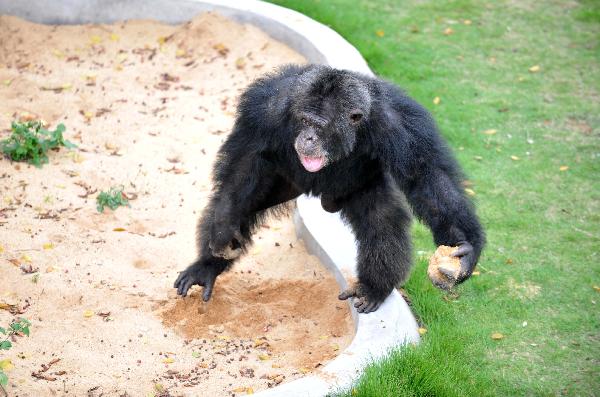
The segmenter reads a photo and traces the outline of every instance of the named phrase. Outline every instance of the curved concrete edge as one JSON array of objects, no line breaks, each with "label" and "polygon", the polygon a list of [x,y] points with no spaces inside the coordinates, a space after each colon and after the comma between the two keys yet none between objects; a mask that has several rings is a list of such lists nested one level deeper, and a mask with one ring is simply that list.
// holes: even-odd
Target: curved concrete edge
[{"label": "curved concrete edge", "polygon": [[[252,24],[260,28],[272,37],[288,45],[306,57],[309,62],[318,63],[371,75],[371,71],[358,51],[335,31],[297,12],[275,5],[255,0],[238,1],[234,0],[103,0],[32,0],[25,2],[10,0],[0,0],[0,13],[18,16],[35,22],[59,24],[92,23],[109,23],[125,19],[154,19],[169,23],[182,23],[187,21],[195,14],[206,11],[214,11],[239,22]],[[336,358],[315,374],[255,394],[261,397],[281,396],[316,397],[349,387],[371,361],[384,357],[389,351],[406,343],[419,343],[417,324],[407,304],[395,289],[377,311],[369,314],[360,314],[350,305],[356,329],[356,334],[350,346]],[[323,264],[333,273],[342,289],[347,286],[348,280],[356,277],[356,261],[357,247],[353,233],[342,220],[339,213],[331,214],[322,209],[318,198],[303,196],[297,199],[297,210],[294,217],[298,236],[304,240],[309,251],[320,259]]]}]

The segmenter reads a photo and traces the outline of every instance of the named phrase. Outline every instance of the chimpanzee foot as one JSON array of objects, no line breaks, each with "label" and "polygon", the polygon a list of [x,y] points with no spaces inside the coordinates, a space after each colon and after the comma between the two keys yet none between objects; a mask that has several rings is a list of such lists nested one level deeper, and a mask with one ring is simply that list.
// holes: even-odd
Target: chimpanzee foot
[{"label": "chimpanzee foot", "polygon": [[211,296],[216,278],[218,275],[218,270],[213,266],[208,265],[203,262],[196,262],[180,273],[174,284],[174,288],[177,288],[177,294],[185,297],[192,286],[197,284],[204,287],[202,298],[205,302],[209,300]]},{"label": "chimpanzee foot", "polygon": [[377,310],[388,295],[383,296],[379,293],[377,293],[362,283],[358,282],[341,293],[338,297],[341,300],[345,300],[352,297],[356,298],[354,304],[355,307],[359,313],[369,313]]}]

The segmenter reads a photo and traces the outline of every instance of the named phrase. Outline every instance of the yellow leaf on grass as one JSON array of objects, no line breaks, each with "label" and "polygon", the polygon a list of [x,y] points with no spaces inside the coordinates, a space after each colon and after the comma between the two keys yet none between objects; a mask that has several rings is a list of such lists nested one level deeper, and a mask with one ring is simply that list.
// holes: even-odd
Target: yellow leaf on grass
[{"label": "yellow leaf on grass", "polygon": [[594,285],[593,288],[596,292],[600,292],[600,286]]},{"label": "yellow leaf on grass", "polygon": [[500,340],[504,338],[504,335],[500,333],[496,332],[491,335],[491,338],[494,340]]},{"label": "yellow leaf on grass", "polygon": [[440,97],[436,96],[433,100],[433,104],[436,105],[438,105],[441,101]]},{"label": "yellow leaf on grass", "polygon": [[168,357],[163,360],[163,363],[168,364],[173,363],[175,361],[172,357]]},{"label": "yellow leaf on grass", "polygon": [[49,242],[44,244],[43,245],[43,249],[45,250],[49,250],[54,248],[54,247],[53,243]]},{"label": "yellow leaf on grass", "polygon": [[13,369],[14,367],[10,359],[3,359],[5,360],[0,360],[0,370],[5,371],[9,371]]},{"label": "yellow leaf on grass", "polygon": [[419,327],[418,330],[419,334],[422,335],[426,334],[427,333],[427,329],[423,327]]},{"label": "yellow leaf on grass", "polygon": [[559,171],[565,171],[569,169],[569,166],[560,166]]},{"label": "yellow leaf on grass", "polygon": [[540,66],[538,65],[534,65],[529,68],[529,71],[532,73],[536,73],[540,71]]},{"label": "yellow leaf on grass", "polygon": [[479,161],[483,160],[483,157],[481,156],[474,156],[474,159]]},{"label": "yellow leaf on grass", "polygon": [[497,130],[495,129],[490,129],[483,131],[484,134],[489,135],[493,135],[497,133]]},{"label": "yellow leaf on grass", "polygon": [[480,273],[479,271],[473,271],[472,274],[473,276],[477,276],[481,274]]},{"label": "yellow leaf on grass", "polygon": [[517,161],[521,159],[517,156],[513,155],[511,155],[511,159],[514,161]]},{"label": "yellow leaf on grass", "polygon": [[443,34],[448,36],[449,35],[453,34],[454,32],[452,28],[449,27],[444,30]]},{"label": "yellow leaf on grass", "polygon": [[469,188],[465,188],[464,190],[467,194],[467,195],[471,196],[475,196],[475,191]]},{"label": "yellow leaf on grass", "polygon": [[86,318],[89,318],[93,316],[94,314],[94,312],[93,311],[88,309],[83,312],[83,316]]},{"label": "yellow leaf on grass", "polygon": [[471,25],[472,23],[472,21],[468,19],[465,19],[463,22],[464,25]]},{"label": "yellow leaf on grass", "polygon": [[378,37],[384,37],[385,33],[383,30],[378,30],[375,32]]}]

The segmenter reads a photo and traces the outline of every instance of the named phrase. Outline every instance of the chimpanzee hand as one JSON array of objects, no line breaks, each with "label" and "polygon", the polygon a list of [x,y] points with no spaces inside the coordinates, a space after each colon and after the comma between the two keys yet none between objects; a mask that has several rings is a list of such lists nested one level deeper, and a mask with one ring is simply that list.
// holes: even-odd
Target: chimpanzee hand
[{"label": "chimpanzee hand", "polygon": [[242,252],[242,243],[244,240],[240,232],[238,227],[230,225],[223,225],[215,222],[212,228],[209,243],[209,248],[214,256],[229,260],[234,259],[240,256]]},{"label": "chimpanzee hand", "polygon": [[383,296],[372,289],[363,283],[358,282],[342,292],[338,297],[341,300],[345,300],[351,297],[357,298],[354,304],[355,307],[359,313],[369,313],[377,310],[388,295]]},{"label": "chimpanzee hand", "polygon": [[189,289],[196,284],[204,287],[202,297],[205,302],[209,300],[211,296],[216,278],[220,273],[221,269],[218,267],[204,261],[197,261],[186,269],[180,273],[174,284],[174,288],[177,288],[177,294],[186,297]]},{"label": "chimpanzee hand", "polygon": [[439,270],[455,284],[461,283],[470,277],[476,265],[476,255],[472,245],[468,241],[458,242],[458,248],[450,255],[460,258],[461,267],[457,276],[450,272],[444,270],[444,268],[440,267]]}]

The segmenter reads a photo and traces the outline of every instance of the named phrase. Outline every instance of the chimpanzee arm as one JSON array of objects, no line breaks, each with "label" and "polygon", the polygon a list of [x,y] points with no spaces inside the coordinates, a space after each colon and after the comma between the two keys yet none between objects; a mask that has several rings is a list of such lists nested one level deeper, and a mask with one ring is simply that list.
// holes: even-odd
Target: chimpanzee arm
[{"label": "chimpanzee arm", "polygon": [[463,178],[461,169],[438,132],[434,121],[427,111],[419,104],[396,90],[392,95],[392,106],[385,109],[386,114],[383,123],[379,127],[383,129],[379,142],[383,160],[388,170],[405,194],[416,216],[431,228],[436,245],[460,246],[454,255],[461,258],[461,271],[456,281],[460,283],[470,276],[478,260],[485,242],[485,236],[472,204],[465,194],[462,185]]},{"label": "chimpanzee arm", "polygon": [[251,239],[251,235],[257,223],[267,209],[297,197],[301,193],[276,173],[271,162],[266,159],[257,144],[256,133],[243,123],[243,119],[239,118],[232,133],[220,149],[214,172],[214,187],[212,196],[199,222],[198,233],[199,256],[197,260],[179,275],[174,285],[180,295],[185,296],[193,284],[204,286],[203,298],[206,302],[210,298],[217,276],[229,268],[232,264],[245,250]]}]

